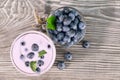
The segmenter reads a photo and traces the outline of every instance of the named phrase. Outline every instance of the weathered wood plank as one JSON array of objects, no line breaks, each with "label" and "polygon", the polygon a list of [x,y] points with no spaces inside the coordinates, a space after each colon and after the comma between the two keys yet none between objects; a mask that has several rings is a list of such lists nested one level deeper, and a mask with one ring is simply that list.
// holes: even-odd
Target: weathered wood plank
[{"label": "weathered wood plank", "polygon": [[[119,38],[120,32],[120,1],[118,0],[51,0],[47,1],[41,0],[0,0],[0,80],[36,80],[87,80],[119,80],[120,78],[120,36]],[[44,75],[36,77],[28,77],[18,72],[13,66],[10,59],[10,55],[9,50],[10,52],[10,46],[15,37],[16,37],[20,34],[26,31],[32,30],[36,30],[31,27],[34,23],[35,23],[33,15],[33,11],[35,7],[39,12],[41,16],[45,13],[50,13],[46,11],[54,10],[59,7],[61,7],[62,6],[69,6],[74,7],[80,11],[82,12],[85,17],[85,20],[87,24],[87,30],[86,34],[85,39],[90,41],[91,45],[89,49],[84,49],[81,47],[81,43],[75,45],[69,49],[66,49],[66,50],[62,48],[58,45],[56,45],[57,49],[57,56],[56,61],[54,65],[50,71]],[[66,70],[61,71],[56,68],[57,60],[63,60],[63,56],[65,51],[71,51],[73,54],[73,60],[70,62],[66,62],[67,66]]]}]

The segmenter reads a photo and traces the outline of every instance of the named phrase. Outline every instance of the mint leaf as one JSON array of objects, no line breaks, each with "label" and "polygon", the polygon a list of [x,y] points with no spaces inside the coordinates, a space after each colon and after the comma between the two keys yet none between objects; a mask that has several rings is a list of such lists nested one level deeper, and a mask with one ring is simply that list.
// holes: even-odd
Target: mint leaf
[{"label": "mint leaf", "polygon": [[39,57],[40,57],[44,56],[47,52],[44,50],[43,50],[39,52]]},{"label": "mint leaf", "polygon": [[55,16],[51,16],[47,18],[47,28],[53,30],[57,29],[56,28],[55,24],[56,18]]},{"label": "mint leaf", "polygon": [[35,72],[37,67],[36,62],[37,61],[31,61],[30,64],[31,69]]},{"label": "mint leaf", "polygon": [[47,23],[47,28],[53,30],[57,29],[55,28],[56,26],[51,23]]}]

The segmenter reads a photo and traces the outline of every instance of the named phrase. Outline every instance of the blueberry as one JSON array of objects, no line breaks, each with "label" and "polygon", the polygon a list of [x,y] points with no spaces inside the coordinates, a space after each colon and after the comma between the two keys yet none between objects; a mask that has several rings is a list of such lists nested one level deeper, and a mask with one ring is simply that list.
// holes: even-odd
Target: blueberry
[{"label": "blueberry", "polygon": [[64,34],[65,33],[62,32],[58,33],[57,38],[58,40],[62,40],[64,38]]},{"label": "blueberry", "polygon": [[70,37],[69,36],[65,36],[63,39],[64,42],[69,42],[70,41]]},{"label": "blueberry", "polygon": [[64,61],[59,61],[57,65],[57,67],[60,71],[61,70],[65,69],[66,65],[65,65]]},{"label": "blueberry", "polygon": [[21,45],[24,46],[25,44],[24,40],[22,43],[21,41]]},{"label": "blueberry", "polygon": [[70,27],[75,30],[77,30],[77,24],[76,24],[73,22],[71,22]]},{"label": "blueberry", "polygon": [[67,42],[68,43],[72,42],[71,41],[70,37]]},{"label": "blueberry", "polygon": [[44,65],[44,62],[42,60],[38,60],[38,63],[36,63],[40,66]]},{"label": "blueberry", "polygon": [[48,31],[51,35],[53,32],[52,30],[48,30]]},{"label": "blueberry", "polygon": [[71,40],[72,41],[75,43],[78,42],[78,39],[74,37],[72,37]]},{"label": "blueberry", "polygon": [[44,56],[41,56],[41,59],[44,59]]},{"label": "blueberry", "polygon": [[63,10],[64,14],[68,14],[70,10],[69,9],[68,7],[64,7]]},{"label": "blueberry", "polygon": [[62,31],[62,24],[60,23],[56,25],[57,29],[57,31],[60,31],[58,32]]},{"label": "blueberry", "polygon": [[73,20],[75,19],[75,15],[73,13],[69,13],[69,17]]},{"label": "blueberry", "polygon": [[71,37],[73,37],[75,35],[75,31],[73,30],[71,30],[67,32],[67,35]]},{"label": "blueberry", "polygon": [[59,16],[57,19],[56,17],[56,24],[61,23],[63,23],[59,20]]},{"label": "blueberry", "polygon": [[62,31],[62,27],[58,27],[57,30],[57,31],[61,32]]},{"label": "blueberry", "polygon": [[32,52],[31,52],[27,54],[27,56],[30,60],[31,59],[33,58],[35,54]]},{"label": "blueberry", "polygon": [[31,49],[34,51],[38,51],[39,50],[39,46],[38,45],[34,43],[34,45],[33,43]]},{"label": "blueberry", "polygon": [[61,15],[58,17],[60,22],[62,22],[64,18],[64,15]]},{"label": "blueberry", "polygon": [[53,34],[55,34],[55,35],[59,33],[57,32],[59,31],[53,30]]},{"label": "blueberry", "polygon": [[25,47],[25,51],[28,51],[27,47],[26,49]]},{"label": "blueberry", "polygon": [[68,15],[64,15],[64,19],[68,18]]},{"label": "blueberry", "polygon": [[48,48],[51,48],[51,45],[48,45]]},{"label": "blueberry", "polygon": [[37,67],[36,70],[36,72],[40,72],[41,71],[39,67]]},{"label": "blueberry", "polygon": [[77,32],[74,37],[76,39],[80,39],[82,37],[82,33],[81,32]]},{"label": "blueberry", "polygon": [[21,58],[22,60],[26,58],[25,57],[22,53],[20,56],[20,60]]},{"label": "blueberry", "polygon": [[89,41],[83,41],[82,44],[83,48],[89,48],[90,44]]},{"label": "blueberry", "polygon": [[80,15],[76,16],[76,19],[77,17],[80,22],[81,20],[82,19]]},{"label": "blueberry", "polygon": [[59,10],[56,10],[54,13],[55,16],[59,16],[63,13]]},{"label": "blueberry", "polygon": [[58,40],[55,34],[54,36],[53,34],[52,39],[54,42],[58,42]]},{"label": "blueberry", "polygon": [[71,22],[71,18],[68,17],[64,19],[63,24],[65,25],[69,25]]},{"label": "blueberry", "polygon": [[65,60],[69,61],[72,60],[72,54],[69,52],[67,52],[67,54],[66,52],[64,56]]},{"label": "blueberry", "polygon": [[70,30],[69,26],[63,26],[63,31],[67,32],[68,31]]},{"label": "blueberry", "polygon": [[65,47],[70,47],[75,44],[74,43],[72,40],[71,42],[67,43]]},{"label": "blueberry", "polygon": [[79,12],[73,9],[72,11],[71,9],[71,13],[72,13],[76,16],[80,15],[79,14]]},{"label": "blueberry", "polygon": [[58,42],[62,45],[64,45],[66,43],[63,41]]},{"label": "blueberry", "polygon": [[81,22],[80,21],[78,25],[79,29],[85,29],[86,25],[85,27],[85,23]]},{"label": "blueberry", "polygon": [[25,67],[26,65],[28,68],[29,64],[29,61],[26,61],[25,63]]},{"label": "blueberry", "polygon": [[79,23],[79,19],[77,18],[75,18],[74,23],[77,25]]},{"label": "blueberry", "polygon": [[56,25],[57,29],[58,27],[62,27],[62,23],[57,23]]}]

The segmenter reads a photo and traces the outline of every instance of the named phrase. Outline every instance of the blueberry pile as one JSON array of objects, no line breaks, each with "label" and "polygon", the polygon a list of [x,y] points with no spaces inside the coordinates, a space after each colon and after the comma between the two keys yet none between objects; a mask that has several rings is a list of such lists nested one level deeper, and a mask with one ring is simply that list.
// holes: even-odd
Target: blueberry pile
[{"label": "blueberry pile", "polygon": [[[25,58],[32,59],[34,58],[35,54],[35,52],[39,52],[39,45],[35,43],[31,45],[31,48],[32,52],[27,53],[27,56],[26,56],[23,54],[20,55],[20,60],[21,58],[22,62],[23,60],[26,67],[30,67],[30,62],[33,62],[31,61],[26,61]],[[36,61],[35,61],[36,63],[36,67],[35,72],[40,72],[41,71],[40,67],[44,65],[44,57],[46,56],[43,55],[38,57],[40,58]],[[20,43],[22,45],[20,46],[25,46],[25,42],[24,41]],[[45,47],[50,48],[51,48],[51,45],[48,44],[49,45]],[[26,48],[23,50],[27,51],[29,49]]]},{"label": "blueberry pile", "polygon": [[63,47],[68,47],[72,46],[72,45],[77,43],[78,42],[84,37],[85,33],[85,28],[86,26],[84,22],[83,21],[82,17],[79,12],[75,9],[67,7],[63,7],[65,8],[61,8],[54,11],[52,15],[54,15],[56,18],[55,24],[56,26],[56,30],[48,30],[48,32],[50,35],[50,36],[54,42],[59,43],[59,44],[65,46]]}]

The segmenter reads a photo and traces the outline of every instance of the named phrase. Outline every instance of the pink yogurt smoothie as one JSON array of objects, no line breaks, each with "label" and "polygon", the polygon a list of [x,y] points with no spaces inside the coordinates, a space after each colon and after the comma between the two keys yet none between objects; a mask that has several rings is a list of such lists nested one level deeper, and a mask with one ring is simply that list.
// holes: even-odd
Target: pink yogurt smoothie
[{"label": "pink yogurt smoothie", "polygon": [[[25,74],[29,76],[35,76],[40,75],[48,71],[52,66],[55,60],[56,56],[56,50],[54,44],[50,38],[41,32],[35,31],[29,31],[27,32],[26,32],[18,36],[14,41],[11,46],[10,55],[12,62],[16,69]],[[30,61],[34,61],[38,62],[36,61],[41,60],[44,62],[44,65],[40,66],[39,67],[36,63],[37,68],[38,66],[40,70],[40,72],[33,71],[30,66],[26,66],[25,63],[27,61],[32,62]],[[45,50],[46,52],[45,56],[44,54],[44,59],[42,59],[40,58],[38,53],[40,53],[38,52],[42,50]],[[34,43],[38,45],[39,47],[38,51],[32,51],[31,47]],[[34,57],[31,59],[30,59],[27,57],[28,53],[29,53],[32,52],[34,53]],[[23,59],[20,58],[21,54],[25,56],[24,57]],[[25,42],[23,47],[21,44],[21,42]],[[48,45],[50,45],[49,49],[48,46]]]}]

